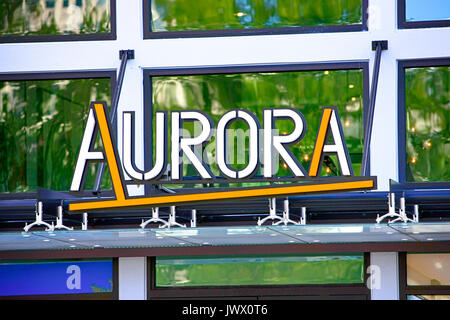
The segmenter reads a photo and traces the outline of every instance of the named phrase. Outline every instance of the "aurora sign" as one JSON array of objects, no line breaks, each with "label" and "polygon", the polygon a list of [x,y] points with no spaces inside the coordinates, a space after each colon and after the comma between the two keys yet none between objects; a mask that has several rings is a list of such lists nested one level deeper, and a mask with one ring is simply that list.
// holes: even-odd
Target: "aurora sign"
[{"label": "aurora sign", "polygon": [[[354,177],[351,163],[337,109],[333,107],[324,107],[309,171],[305,170],[288,146],[300,143],[305,134],[307,127],[304,115],[297,110],[289,108],[263,109],[263,127],[254,114],[244,109],[234,109],[222,115],[215,128],[212,120],[208,115],[200,111],[174,111],[170,113],[171,128],[169,137],[169,114],[165,112],[155,112],[155,159],[153,167],[148,171],[139,170],[134,161],[134,112],[123,112],[123,129],[122,154],[120,158],[112,133],[107,108],[105,102],[93,102],[90,108],[70,191],[77,192],[83,189],[89,163],[102,161],[107,163],[110,171],[115,195],[115,199],[96,200],[69,203],[69,211],[86,211],[122,207],[159,206],[208,201],[282,196],[296,194],[371,189],[376,187],[376,177]],[[280,157],[292,173],[291,181],[297,179],[296,183],[280,184],[273,184],[269,186],[218,189],[212,188],[202,188],[196,193],[183,193],[183,189],[175,194],[132,197],[128,195],[126,183],[143,183],[162,184],[166,181],[186,183],[183,179],[183,155],[193,165],[202,182],[218,182],[217,177],[213,175],[210,168],[196,149],[211,141],[215,131],[216,163],[222,176],[219,183],[229,183],[243,181],[251,181],[260,168],[265,182],[277,181],[274,158]],[[227,130],[234,121],[244,121],[248,127],[248,159],[244,168],[236,169],[228,164]],[[341,177],[328,178],[320,177],[320,172],[324,156],[328,154],[336,155],[341,173]],[[275,129],[277,120],[287,120],[293,122],[294,128],[291,133],[279,134]],[[194,122],[201,125],[201,131],[193,136],[184,136],[183,131],[184,122]],[[103,150],[93,150],[98,130],[103,143]],[[167,170],[170,156],[170,171]],[[333,142],[328,142],[331,137]],[[167,178],[163,179],[165,173]]]}]

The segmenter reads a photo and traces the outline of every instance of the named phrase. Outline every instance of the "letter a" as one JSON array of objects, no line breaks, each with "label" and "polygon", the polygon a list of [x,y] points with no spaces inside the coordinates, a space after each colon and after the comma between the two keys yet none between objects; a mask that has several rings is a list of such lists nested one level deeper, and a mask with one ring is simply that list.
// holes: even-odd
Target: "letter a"
[{"label": "letter a", "polygon": [[[341,172],[343,176],[353,176],[353,171],[341,124],[339,117],[337,107],[324,107],[321,121],[309,172],[309,176],[314,177],[320,175],[320,171],[323,160],[324,154],[337,154],[337,156]],[[326,144],[327,140],[331,133],[334,143],[335,144]]]},{"label": "letter a", "polygon": [[86,178],[87,172],[86,168],[88,163],[95,161],[104,161],[104,156],[103,152],[99,151],[90,151],[94,146],[98,130],[98,125],[94,113],[94,109],[90,107],[87,122],[84,133],[80,149],[77,162],[70,189],[73,192],[77,192],[81,190],[84,184]]},{"label": "letter a", "polygon": [[67,288],[71,290],[76,289],[81,289],[81,270],[79,266],[77,265],[69,265],[66,271],[67,274],[71,274],[68,278],[66,282],[66,284]]},{"label": "letter a", "polygon": [[[115,142],[112,136],[112,131],[110,127],[110,120],[108,114],[106,103],[102,102],[92,102],[91,105],[85,130],[71,186],[70,191],[75,192],[80,191],[84,185],[87,171],[86,168],[88,163],[94,161],[106,161],[109,169],[116,200],[125,200],[125,191],[122,183],[123,179],[121,170],[119,168],[119,158],[116,150]],[[103,151],[92,151],[98,130],[101,136],[103,147]]]}]

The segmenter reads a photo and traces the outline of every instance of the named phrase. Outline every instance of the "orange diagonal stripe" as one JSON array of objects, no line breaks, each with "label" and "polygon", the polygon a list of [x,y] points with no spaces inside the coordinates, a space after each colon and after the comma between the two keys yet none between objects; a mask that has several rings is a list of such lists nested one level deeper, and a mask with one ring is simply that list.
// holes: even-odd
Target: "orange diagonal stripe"
[{"label": "orange diagonal stripe", "polygon": [[123,187],[115,155],[114,148],[112,143],[111,136],[105,113],[104,108],[102,104],[95,104],[94,106],[97,117],[99,127],[106,156],[109,169],[112,179],[115,194],[118,201],[122,201],[125,200],[125,196]]},{"label": "orange diagonal stripe", "polygon": [[200,202],[205,201],[219,200],[242,199],[256,197],[271,197],[298,194],[326,192],[350,190],[365,189],[370,189],[374,187],[374,180],[363,180],[357,181],[309,185],[284,186],[265,188],[251,188],[244,190],[227,191],[180,195],[136,198],[120,200],[111,200],[97,201],[78,203],[73,203],[69,204],[69,211],[84,211],[125,207],[150,206],[155,206],[174,205],[178,203]]},{"label": "orange diagonal stripe", "polygon": [[326,135],[328,126],[330,120],[332,109],[325,108],[323,114],[320,126],[319,131],[314,150],[314,152],[310,167],[309,176],[313,177],[317,176],[319,164],[323,149],[325,142]]}]

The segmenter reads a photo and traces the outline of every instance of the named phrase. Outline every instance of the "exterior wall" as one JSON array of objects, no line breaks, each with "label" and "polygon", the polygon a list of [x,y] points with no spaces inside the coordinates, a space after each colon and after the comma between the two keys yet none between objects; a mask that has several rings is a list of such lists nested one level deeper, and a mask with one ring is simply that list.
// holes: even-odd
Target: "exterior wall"
[{"label": "exterior wall", "polygon": [[[366,271],[369,275],[366,285],[371,289],[371,300],[399,300],[399,273],[398,252],[372,252],[370,255],[370,265]],[[147,276],[147,259],[144,257],[134,257],[130,258],[119,258],[119,300],[145,300],[147,297],[147,285],[148,281]]]},{"label": "exterior wall", "polygon": [[145,257],[125,257],[123,258],[119,258],[119,300],[146,300],[146,271],[147,270]]},{"label": "exterior wall", "polygon": [[370,256],[371,265],[370,272],[371,276],[368,284],[371,290],[371,300],[399,300],[399,275],[398,252],[378,252],[376,253],[371,253]]},{"label": "exterior wall", "polygon": [[[389,190],[389,179],[398,180],[397,89],[397,60],[449,57],[450,42],[441,41],[448,38],[449,28],[397,29],[397,0],[370,0],[369,5],[369,31],[314,34],[266,35],[253,36],[179,39],[143,39],[143,22],[142,1],[117,1],[117,40],[105,41],[86,41],[43,43],[21,43],[1,44],[0,57],[0,73],[14,73],[60,71],[115,70],[119,67],[119,50],[134,49],[136,58],[128,62],[118,110],[118,128],[122,127],[122,111],[135,111],[138,119],[143,119],[143,68],[196,67],[259,64],[338,62],[347,61],[368,61],[372,73],[375,55],[371,48],[371,40],[388,40],[390,48],[382,53],[371,145],[371,175],[378,176],[378,190]],[[146,258],[119,258],[119,299],[146,299]],[[372,299],[399,299],[398,253],[371,253],[371,265],[380,267],[380,288],[372,287]],[[143,168],[143,143],[141,134],[136,134],[136,164]],[[131,195],[143,194],[143,188],[130,187]],[[136,121],[136,133],[143,133],[143,121]],[[118,149],[122,150],[121,134],[118,134]]]},{"label": "exterior wall", "polygon": [[[142,68],[189,67],[259,64],[331,62],[362,60],[370,62],[370,68],[372,72],[375,54],[371,49],[371,40],[389,40],[389,49],[382,54],[380,74],[375,111],[371,148],[371,174],[378,177],[378,190],[388,190],[389,179],[398,179],[397,160],[397,60],[442,57],[449,56],[450,43],[441,41],[448,36],[448,28],[397,29],[397,1],[387,0],[371,0],[369,4],[369,31],[311,34],[270,35],[175,39],[143,39],[143,10],[141,1],[117,1],[117,41],[86,41],[43,43],[24,43],[2,44],[0,55],[0,73],[9,73],[55,71],[73,71],[115,69],[119,67],[119,50],[134,49],[137,57],[128,62],[119,106],[118,121],[118,128],[121,128],[121,112],[125,110],[135,111],[138,119],[143,117],[143,75]],[[136,157],[138,167],[143,165],[143,149],[138,147]],[[136,121],[136,132],[142,132],[143,122]],[[144,190],[133,187],[132,193],[136,195],[141,194]],[[142,146],[143,142],[139,133],[135,144]],[[121,151],[121,134],[117,134],[119,138],[118,144]]]}]

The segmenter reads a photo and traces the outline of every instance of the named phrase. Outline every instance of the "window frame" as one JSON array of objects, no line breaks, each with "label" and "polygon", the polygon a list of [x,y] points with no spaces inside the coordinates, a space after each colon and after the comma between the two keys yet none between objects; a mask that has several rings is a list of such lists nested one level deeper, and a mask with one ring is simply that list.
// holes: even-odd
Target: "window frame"
[{"label": "window frame", "polygon": [[406,21],[406,0],[397,0],[397,21],[398,29],[406,29],[425,28],[446,27],[450,27],[450,20],[438,20],[410,21]]},{"label": "window frame", "polygon": [[411,60],[398,60],[398,77],[397,81],[398,85],[397,121],[398,133],[398,178],[400,183],[410,186],[417,186],[417,188],[424,187],[450,188],[450,181],[411,182],[407,182],[406,179],[407,164],[406,153],[406,103],[405,80],[405,68],[426,67],[450,66],[450,57],[446,58],[413,59]]},{"label": "window frame", "polygon": [[[144,117],[144,160],[145,158],[144,168],[146,171],[152,169],[153,149],[152,151],[153,141],[153,132],[152,128],[153,124],[152,87],[152,76],[196,75],[217,74],[263,73],[264,72],[291,72],[314,71],[337,70],[355,70],[360,69],[363,73],[363,127],[365,128],[366,121],[369,104],[369,62],[366,60],[358,61],[335,62],[321,63],[300,63],[278,64],[258,64],[238,65],[206,66],[183,68],[143,68],[144,86]],[[152,195],[152,184],[145,184],[145,195]],[[369,159],[368,166],[370,173],[370,161]]]},{"label": "window frame", "polygon": [[[13,73],[0,73],[0,81],[17,81],[62,80],[79,79],[110,78],[111,92],[111,100],[116,89],[117,76],[116,75],[116,70],[90,70],[88,71],[73,71],[51,72],[35,72]],[[17,199],[36,199],[38,191],[33,192],[0,192],[0,200]],[[92,195],[92,191],[87,190],[80,193],[81,196],[87,196]],[[105,195],[113,195],[113,191],[106,190],[101,192]],[[64,191],[57,191],[66,194],[70,194],[69,190]]]},{"label": "window frame", "polygon": [[364,31],[368,31],[368,0],[362,0],[362,23],[351,25],[336,25],[324,26],[304,27],[300,26],[292,27],[270,28],[238,29],[203,30],[189,31],[169,31],[157,32],[151,31],[151,0],[143,0],[143,29],[144,39],[186,38],[218,37],[241,36],[270,35],[294,34],[317,33],[353,32]]},{"label": "window frame", "polygon": [[[116,256],[111,258],[112,262],[113,280],[113,288],[112,292],[85,293],[75,294],[57,294],[35,295],[26,295],[4,296],[0,296],[0,300],[119,300],[119,260]],[[57,259],[61,262],[70,261],[75,261],[78,259]],[[109,258],[97,258],[101,260]],[[40,260],[39,262],[47,261],[45,260]],[[90,260],[88,259],[81,259],[84,260]],[[1,262],[7,262],[6,260]]]},{"label": "window frame", "polygon": [[445,253],[450,254],[450,252],[399,252],[399,300],[407,300],[407,295],[450,295],[450,285],[423,285],[411,286],[407,284],[407,254],[412,253],[436,253],[440,254]]},{"label": "window frame", "polygon": [[110,0],[110,23],[111,29],[109,33],[92,33],[88,34],[46,35],[15,36],[0,36],[0,44],[5,43],[21,43],[44,42],[55,42],[78,41],[90,41],[113,40],[117,40],[117,29],[116,25],[117,20],[116,13],[116,0]]},{"label": "window frame", "polygon": [[192,299],[229,299],[235,297],[249,299],[254,298],[258,299],[263,298],[267,298],[271,299],[278,298],[287,299],[291,296],[302,297],[308,299],[324,297],[331,300],[333,296],[353,296],[355,299],[370,300],[371,294],[370,290],[366,285],[370,275],[366,271],[368,266],[370,266],[370,253],[363,251],[363,261],[364,278],[363,283],[357,284],[338,284],[294,285],[258,285],[226,286],[206,286],[184,287],[156,287],[156,257],[147,257],[147,299],[184,299],[188,298]]}]

